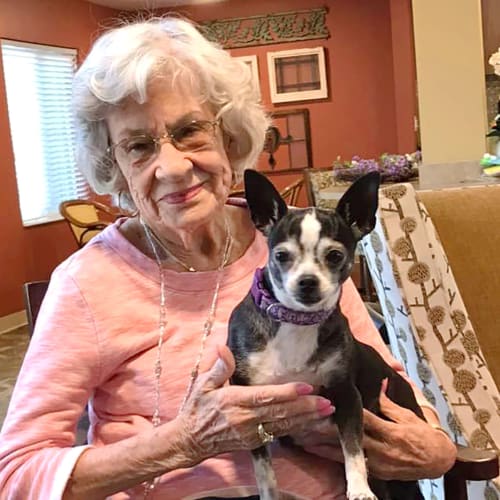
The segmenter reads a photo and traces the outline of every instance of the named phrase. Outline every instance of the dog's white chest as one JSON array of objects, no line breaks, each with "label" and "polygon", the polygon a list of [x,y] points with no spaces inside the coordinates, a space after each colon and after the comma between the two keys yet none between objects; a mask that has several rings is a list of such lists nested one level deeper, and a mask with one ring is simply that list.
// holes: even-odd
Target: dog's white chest
[{"label": "dog's white chest", "polygon": [[339,356],[335,353],[322,363],[310,363],[311,356],[318,350],[318,330],[316,325],[306,326],[294,325],[283,323],[279,328],[275,337],[268,343],[263,351],[251,353],[248,357],[249,371],[251,383],[256,385],[265,384],[283,383],[293,381],[302,381],[317,386],[326,384],[331,373],[335,368],[336,363],[340,361]]}]

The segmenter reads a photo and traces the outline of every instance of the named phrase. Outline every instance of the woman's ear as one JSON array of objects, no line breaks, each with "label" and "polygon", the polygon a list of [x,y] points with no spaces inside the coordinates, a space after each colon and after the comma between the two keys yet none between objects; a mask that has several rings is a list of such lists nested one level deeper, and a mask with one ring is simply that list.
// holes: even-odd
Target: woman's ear
[{"label": "woman's ear", "polygon": [[230,163],[241,158],[242,154],[241,147],[241,142],[232,136],[224,132],[223,141],[225,151]]},{"label": "woman's ear", "polygon": [[230,135],[225,132],[223,132],[223,141],[224,149],[229,157],[230,155],[231,148],[234,148],[235,141],[234,140]]}]

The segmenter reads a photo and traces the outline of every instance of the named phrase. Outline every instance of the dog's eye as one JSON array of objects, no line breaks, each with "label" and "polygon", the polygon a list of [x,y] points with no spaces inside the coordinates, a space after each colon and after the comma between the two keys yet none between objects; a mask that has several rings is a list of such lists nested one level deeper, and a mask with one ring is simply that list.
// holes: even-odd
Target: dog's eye
[{"label": "dog's eye", "polygon": [[286,251],[282,250],[278,251],[277,251],[274,256],[277,262],[282,263],[282,264],[285,263],[290,260],[290,253]]},{"label": "dog's eye", "polygon": [[331,265],[336,265],[340,264],[343,260],[344,259],[344,255],[341,251],[337,250],[331,250],[326,254],[325,258],[328,264]]}]

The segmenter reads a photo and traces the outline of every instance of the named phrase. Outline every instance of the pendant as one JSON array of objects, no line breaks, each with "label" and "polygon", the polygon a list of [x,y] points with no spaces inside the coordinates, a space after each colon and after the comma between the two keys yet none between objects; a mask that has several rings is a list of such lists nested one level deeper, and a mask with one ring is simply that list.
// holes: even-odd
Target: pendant
[{"label": "pendant", "polygon": [[192,267],[188,267],[188,271],[191,272],[196,272],[196,270]]}]

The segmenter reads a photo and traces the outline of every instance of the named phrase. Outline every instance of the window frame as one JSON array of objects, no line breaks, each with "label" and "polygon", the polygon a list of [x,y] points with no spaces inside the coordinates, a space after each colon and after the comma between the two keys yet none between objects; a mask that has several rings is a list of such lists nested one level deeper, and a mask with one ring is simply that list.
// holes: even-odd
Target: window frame
[{"label": "window frame", "polygon": [[[320,46],[319,47],[267,52],[267,57],[271,102],[276,103],[310,100],[328,98],[328,93],[325,60],[324,47]],[[278,92],[278,88],[275,62],[280,59],[291,59],[305,56],[316,56],[318,63],[318,67],[320,88],[313,90],[294,91],[286,92]]]},{"label": "window frame", "polygon": [[[34,43],[15,40],[5,37],[0,37],[0,56],[2,60],[5,99],[7,104],[7,110],[12,105],[9,101],[7,86],[6,66],[3,51],[4,44],[9,47],[18,47],[33,50],[34,56],[36,50],[42,51],[46,54],[52,52],[58,55],[69,55],[73,60],[73,76],[76,71],[78,63],[78,49],[40,43]],[[51,223],[64,220],[64,217],[53,207],[44,208],[40,213],[47,212],[37,217],[24,218],[21,206],[22,195],[20,181],[21,176],[26,175],[25,172],[18,172],[18,168],[16,160],[14,141],[14,135],[10,112],[7,111],[7,122],[11,139],[10,141],[14,160],[13,164],[17,190],[19,211],[23,228]],[[73,162],[75,179],[73,185],[73,189],[77,197],[87,199],[90,191],[82,173],[77,169],[76,160],[69,160],[65,165],[65,174],[71,175],[71,164]],[[70,141],[73,151],[75,151],[76,143],[74,139],[74,124],[72,128],[73,137]],[[42,173],[44,179],[50,179],[45,168]],[[81,189],[80,181],[85,183],[85,189]],[[44,144],[44,138],[40,135],[40,142]],[[41,112],[37,117],[41,120],[43,115]],[[38,95],[36,96],[37,102],[41,102]],[[49,190],[45,198],[50,195],[51,191]],[[27,193],[23,193],[25,197]]]}]

